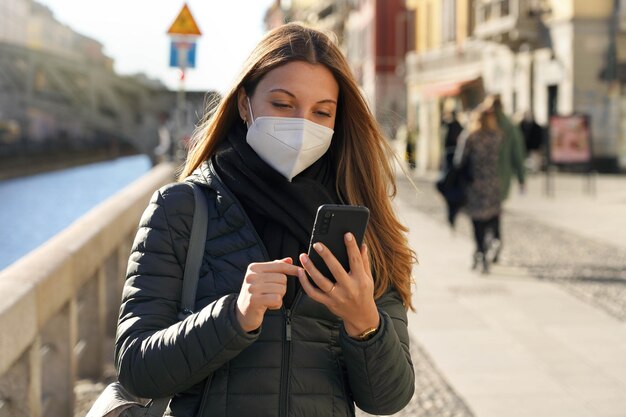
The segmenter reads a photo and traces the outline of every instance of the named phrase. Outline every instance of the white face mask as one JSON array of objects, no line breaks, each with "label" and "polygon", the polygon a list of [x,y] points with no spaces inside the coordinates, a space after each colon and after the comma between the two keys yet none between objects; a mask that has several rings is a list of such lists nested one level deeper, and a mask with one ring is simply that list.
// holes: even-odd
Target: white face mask
[{"label": "white face mask", "polygon": [[246,138],[247,142],[258,155],[262,159],[291,182],[294,177],[314,163],[325,154],[330,146],[334,130],[302,118],[274,117],[259,117],[255,119],[252,113],[249,97],[248,102],[252,123],[248,130]]}]

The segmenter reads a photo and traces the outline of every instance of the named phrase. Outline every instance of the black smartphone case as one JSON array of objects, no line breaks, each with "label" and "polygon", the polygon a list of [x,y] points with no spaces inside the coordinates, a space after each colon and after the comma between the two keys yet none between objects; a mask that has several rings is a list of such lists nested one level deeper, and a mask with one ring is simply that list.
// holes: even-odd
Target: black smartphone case
[{"label": "black smartphone case", "polygon": [[344,239],[345,233],[350,232],[355,236],[358,248],[361,246],[369,218],[369,208],[361,206],[341,205],[324,204],[318,208],[309,246],[308,255],[315,266],[325,277],[334,282],[336,281],[324,261],[312,246],[314,243],[319,242],[325,245],[332,253],[342,265],[347,272],[351,271]]}]

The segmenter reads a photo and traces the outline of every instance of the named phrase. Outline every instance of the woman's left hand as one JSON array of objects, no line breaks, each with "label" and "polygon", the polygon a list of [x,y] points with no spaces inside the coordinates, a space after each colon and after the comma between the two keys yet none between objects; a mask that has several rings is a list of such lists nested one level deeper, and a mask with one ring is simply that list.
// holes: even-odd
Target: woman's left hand
[{"label": "woman's left hand", "polygon": [[371,272],[367,248],[365,244],[359,249],[352,234],[347,232],[344,237],[350,265],[350,273],[347,272],[327,247],[320,243],[315,243],[313,247],[324,261],[335,278],[336,284],[321,274],[306,254],[300,254],[300,262],[319,288],[313,286],[303,270],[299,270],[299,280],[304,290],[310,298],[325,305],[332,312],[343,320],[345,329],[349,336],[355,337],[372,327],[378,327],[380,318],[374,299],[374,284]]}]

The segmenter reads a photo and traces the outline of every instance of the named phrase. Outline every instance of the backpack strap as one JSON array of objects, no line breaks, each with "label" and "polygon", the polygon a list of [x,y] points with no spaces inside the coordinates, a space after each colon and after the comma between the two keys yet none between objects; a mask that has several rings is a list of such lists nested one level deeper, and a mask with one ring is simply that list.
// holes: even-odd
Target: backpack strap
[{"label": "backpack strap", "polygon": [[205,248],[208,218],[208,204],[203,192],[199,186],[191,182],[185,182],[193,188],[194,194],[195,204],[193,220],[185,266],[184,270],[183,285],[181,300],[181,310],[179,313],[179,319],[183,320],[189,315],[193,313],[195,308],[195,301],[200,269],[202,262]]},{"label": "backpack strap", "polygon": [[[196,184],[188,181],[184,183],[187,184],[193,189],[195,204],[192,227],[190,234],[188,250],[184,269],[183,284],[181,299],[181,308],[178,317],[182,322],[188,315],[192,314],[195,308],[195,301],[198,279],[204,253],[206,238],[208,219],[208,204],[201,188]],[[171,398],[162,398],[160,399],[153,399],[149,405],[145,417],[163,417]]]}]

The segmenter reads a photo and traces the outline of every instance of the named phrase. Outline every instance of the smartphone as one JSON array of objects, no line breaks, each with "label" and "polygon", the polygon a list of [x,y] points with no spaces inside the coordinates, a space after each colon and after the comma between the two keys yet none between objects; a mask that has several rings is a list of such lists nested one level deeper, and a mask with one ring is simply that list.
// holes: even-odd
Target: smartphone
[{"label": "smartphone", "polygon": [[[346,271],[350,271],[349,260],[345,243],[344,238],[345,233],[350,232],[355,236],[357,245],[360,249],[369,218],[369,208],[362,206],[344,205],[324,204],[318,208],[309,245],[308,256],[313,262],[315,266],[325,277],[334,282],[336,281],[324,261],[312,246],[314,243],[319,242],[325,245],[337,259]],[[314,285],[316,284],[311,280]]]}]

